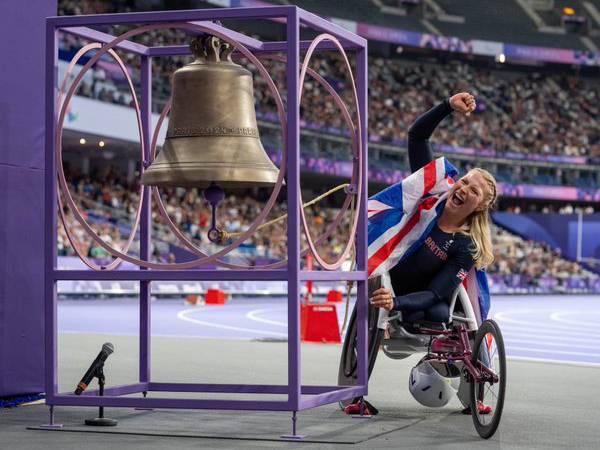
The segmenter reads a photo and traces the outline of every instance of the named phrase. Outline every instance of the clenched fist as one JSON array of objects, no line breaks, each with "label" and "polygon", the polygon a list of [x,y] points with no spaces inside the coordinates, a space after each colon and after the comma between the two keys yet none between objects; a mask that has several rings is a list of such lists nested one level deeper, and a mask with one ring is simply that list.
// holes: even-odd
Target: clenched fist
[{"label": "clenched fist", "polygon": [[469,116],[471,112],[475,111],[476,105],[474,96],[467,92],[463,92],[454,95],[450,98],[449,102],[452,109],[461,113],[465,115],[465,116]]}]

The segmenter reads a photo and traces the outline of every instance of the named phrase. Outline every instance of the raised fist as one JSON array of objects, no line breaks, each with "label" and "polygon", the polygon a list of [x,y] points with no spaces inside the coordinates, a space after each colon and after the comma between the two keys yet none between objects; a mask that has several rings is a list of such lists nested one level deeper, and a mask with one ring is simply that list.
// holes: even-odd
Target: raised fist
[{"label": "raised fist", "polygon": [[449,102],[451,107],[454,111],[458,111],[466,116],[469,116],[471,112],[475,111],[476,105],[474,96],[467,92],[463,92],[454,95],[450,98]]}]

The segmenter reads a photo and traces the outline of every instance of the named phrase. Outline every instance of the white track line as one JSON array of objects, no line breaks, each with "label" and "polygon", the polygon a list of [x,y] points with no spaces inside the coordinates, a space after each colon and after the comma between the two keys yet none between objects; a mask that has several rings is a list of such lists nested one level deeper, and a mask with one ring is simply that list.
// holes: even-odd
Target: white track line
[{"label": "white track line", "polygon": [[[599,345],[585,345],[565,343],[558,343],[554,342],[544,341],[543,344],[544,346],[553,347],[565,347],[575,349],[588,349],[597,350]],[[508,348],[511,342],[518,343],[530,344],[535,345],[540,345],[539,339],[538,341],[527,339],[516,339],[510,336],[504,338],[504,340]],[[586,343],[590,343],[589,339]]]},{"label": "white track line", "polygon": [[248,312],[246,315],[247,318],[254,321],[268,324],[287,328],[288,327],[287,323],[278,321],[271,320],[259,317],[256,317],[260,314],[276,310],[280,310],[280,308],[267,308],[263,309],[259,309]]},{"label": "white track line", "polygon": [[584,334],[585,337],[574,337],[567,333],[562,332],[559,334],[555,333],[539,332],[531,331],[533,332],[522,331],[522,328],[514,328],[503,326],[502,327],[504,339],[509,339],[513,337],[529,337],[541,339],[558,340],[562,342],[570,342],[589,343],[594,339]]},{"label": "white track line", "polygon": [[[534,321],[524,321],[508,317],[509,314],[520,313],[531,313],[535,312],[539,313],[539,311],[529,310],[512,310],[514,311],[499,312],[494,315],[494,319],[498,321],[502,325],[502,323],[520,325],[525,326],[529,329],[537,330],[564,331],[568,331],[573,335],[578,335],[600,337],[600,333],[596,332],[588,332],[581,329],[575,331],[573,326],[549,325],[540,325]],[[593,331],[597,331],[596,326]]]},{"label": "white track line", "polygon": [[574,320],[565,319],[563,316],[572,316],[578,314],[587,315],[590,313],[586,311],[576,311],[564,312],[555,312],[550,315],[551,320],[567,324],[578,326],[584,326],[595,327],[597,330],[598,323],[585,322]]},{"label": "white track line", "polygon": [[585,362],[577,361],[561,360],[540,358],[528,357],[514,356],[510,356],[506,355],[508,360],[513,360],[529,362],[538,362],[556,364],[568,365],[584,367],[600,368],[600,363]]},{"label": "white track line", "polygon": [[[151,338],[165,338],[188,339],[224,340],[229,341],[250,340],[254,338],[241,338],[233,336],[206,336],[194,335],[172,334],[163,334],[159,333],[157,334],[152,334]],[[139,337],[139,333],[111,332],[98,332],[76,331],[66,330],[68,331],[59,331],[59,335],[62,334],[90,335],[113,336]]]},{"label": "white track line", "polygon": [[[260,309],[251,311],[246,314],[247,319],[254,321],[282,327],[288,328],[287,322],[282,322],[258,317],[258,315],[268,312],[273,311],[278,309],[276,308],[267,308],[265,309]],[[338,326],[340,329],[343,324],[343,313],[338,316]]]},{"label": "white track line", "polygon": [[188,317],[186,315],[193,312],[198,312],[198,309],[189,309],[182,311],[177,314],[177,317],[182,320],[202,325],[209,327],[216,328],[253,333],[272,335],[277,336],[284,337],[288,337],[288,333],[282,333],[273,331],[269,331],[256,329],[250,329],[241,327],[237,327],[213,323],[200,320]]},{"label": "white track line", "polygon": [[542,353],[562,354],[566,355],[575,356],[584,356],[596,358],[600,358],[600,354],[587,352],[573,352],[556,350],[552,350],[540,348],[524,347],[510,346],[506,346],[507,351],[513,350],[518,351],[522,351]]}]

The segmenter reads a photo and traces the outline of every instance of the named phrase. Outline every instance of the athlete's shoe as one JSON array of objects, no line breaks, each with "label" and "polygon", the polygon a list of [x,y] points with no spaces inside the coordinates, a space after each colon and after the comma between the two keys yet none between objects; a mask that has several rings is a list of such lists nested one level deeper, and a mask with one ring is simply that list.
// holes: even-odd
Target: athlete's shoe
[{"label": "athlete's shoe", "polygon": [[[478,400],[477,405],[478,413],[482,415],[492,414],[492,408],[489,406]],[[462,414],[469,415],[471,415],[471,410],[470,406],[468,406],[462,410]]]},{"label": "athlete's shoe", "polygon": [[374,406],[367,401],[361,398],[358,398],[352,403],[345,407],[344,410],[345,414],[352,415],[361,415],[361,406],[362,408],[362,414],[366,416],[373,416],[378,414],[380,412]]}]

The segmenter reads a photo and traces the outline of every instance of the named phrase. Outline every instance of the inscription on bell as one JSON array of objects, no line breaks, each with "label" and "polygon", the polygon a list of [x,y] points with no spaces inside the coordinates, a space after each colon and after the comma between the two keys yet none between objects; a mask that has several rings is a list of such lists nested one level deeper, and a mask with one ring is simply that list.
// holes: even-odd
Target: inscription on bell
[{"label": "inscription on bell", "polygon": [[174,127],[176,128],[167,131],[167,138],[178,137],[189,137],[212,136],[228,136],[259,137],[258,129],[250,127]]}]

